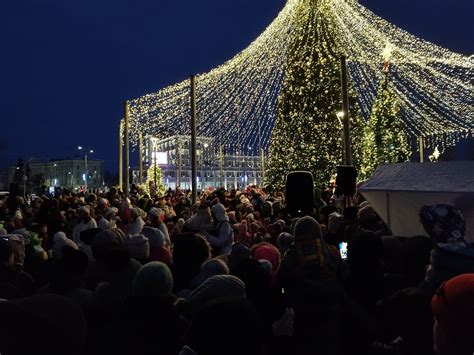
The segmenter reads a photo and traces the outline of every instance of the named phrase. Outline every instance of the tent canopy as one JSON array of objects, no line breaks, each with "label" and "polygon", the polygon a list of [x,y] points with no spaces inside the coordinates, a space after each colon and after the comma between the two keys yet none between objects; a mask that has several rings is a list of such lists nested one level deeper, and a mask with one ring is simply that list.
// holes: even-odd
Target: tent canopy
[{"label": "tent canopy", "polygon": [[390,228],[395,235],[401,236],[426,235],[419,221],[418,212],[422,206],[438,203],[452,202],[462,210],[467,223],[466,234],[474,241],[473,229],[474,225],[474,161],[462,161],[458,162],[420,163],[385,164],[378,167],[371,179],[362,185],[359,190],[379,215]]}]

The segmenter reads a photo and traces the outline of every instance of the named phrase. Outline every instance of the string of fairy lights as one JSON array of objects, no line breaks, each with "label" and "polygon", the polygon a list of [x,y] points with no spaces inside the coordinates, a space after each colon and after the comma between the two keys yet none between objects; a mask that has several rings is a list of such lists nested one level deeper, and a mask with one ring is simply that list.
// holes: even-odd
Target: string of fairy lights
[{"label": "string of fairy lights", "polygon": [[[404,122],[408,133],[413,138],[423,136],[426,140],[425,145],[444,147],[455,144],[460,138],[474,134],[474,56],[463,56],[418,38],[384,20],[354,0],[328,0],[335,22],[335,29],[348,58],[350,77],[357,94],[362,115],[367,119],[385,68],[389,68],[394,88],[401,104]],[[295,19],[295,9],[302,0],[289,0],[277,17],[255,41],[229,61],[207,73],[196,75],[196,86],[198,119],[197,132],[199,136],[211,137],[229,153],[258,154],[261,147],[267,149],[275,122],[278,96],[284,79],[290,34],[295,26],[301,26],[301,19]],[[139,132],[160,137],[190,134],[190,83],[186,80],[130,101],[130,137],[132,145],[137,145]]]}]

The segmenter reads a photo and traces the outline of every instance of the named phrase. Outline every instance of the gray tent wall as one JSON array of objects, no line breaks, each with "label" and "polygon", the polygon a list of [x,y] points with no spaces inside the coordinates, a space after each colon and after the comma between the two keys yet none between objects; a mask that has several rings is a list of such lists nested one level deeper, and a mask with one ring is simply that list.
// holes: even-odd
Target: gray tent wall
[{"label": "gray tent wall", "polygon": [[438,203],[451,202],[457,205],[462,211],[465,217],[467,225],[466,234],[474,243],[474,161],[462,161],[458,162],[418,163],[386,164],[379,166],[373,175],[359,190],[396,236],[426,235],[419,221],[418,212],[422,206]]}]

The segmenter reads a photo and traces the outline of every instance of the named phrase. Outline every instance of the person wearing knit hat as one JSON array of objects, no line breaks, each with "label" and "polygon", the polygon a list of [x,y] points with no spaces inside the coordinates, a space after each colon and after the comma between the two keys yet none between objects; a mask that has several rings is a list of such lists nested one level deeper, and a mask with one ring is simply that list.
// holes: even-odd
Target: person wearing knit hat
[{"label": "person wearing knit hat", "polygon": [[153,261],[141,267],[134,279],[133,284],[133,292],[136,296],[159,297],[164,295],[170,293],[173,287],[173,278],[170,270],[166,264],[157,261]]},{"label": "person wearing knit hat", "polygon": [[0,238],[0,299],[11,299],[26,296],[32,294],[34,290],[33,283],[33,279],[28,274],[21,272],[15,263],[14,249],[11,241]]},{"label": "person wearing knit hat", "polygon": [[157,228],[150,227],[148,226],[144,226],[142,230],[142,234],[146,237],[147,237],[149,241],[150,247],[163,247],[164,245],[165,238],[162,232]]},{"label": "person wearing knit hat", "polygon": [[77,212],[79,216],[79,223],[75,227],[72,234],[72,240],[80,247],[82,244],[80,237],[81,232],[88,229],[97,228],[97,224],[95,220],[91,217],[90,212],[90,207],[85,205],[77,209]]},{"label": "person wearing knit hat", "polygon": [[[306,216],[299,219],[296,223],[294,229],[294,242],[283,258],[281,265],[279,277],[291,282],[292,276],[296,271],[300,276],[309,275],[313,275],[316,273],[331,275],[335,277],[340,272],[342,261],[338,250],[334,247],[329,245],[324,241],[319,223],[313,217]],[[304,269],[305,272],[301,273]]]},{"label": "person wearing knit hat", "polygon": [[117,227],[116,222],[118,210],[116,207],[111,207],[107,209],[106,209],[103,215],[99,221],[98,223],[98,227],[102,229],[108,229]]},{"label": "person wearing knit hat", "polygon": [[229,211],[227,214],[229,218],[229,222],[233,225],[237,223],[236,215],[236,211]]},{"label": "person wearing knit hat", "polygon": [[[319,223],[313,218],[308,215],[299,219],[294,225],[294,242],[283,258],[278,275],[278,280],[285,291],[285,295],[289,306],[295,310],[294,327],[294,335],[302,340],[296,345],[295,353],[310,353],[311,349],[319,347],[327,349],[328,353],[338,353],[341,342],[340,335],[340,315],[344,307],[344,300],[345,294],[341,279],[343,263],[338,250],[325,242],[323,238]],[[320,334],[316,340],[313,334]]]},{"label": "person wearing knit hat", "polygon": [[245,218],[247,221],[248,225],[250,225],[255,221],[255,217],[254,217],[253,213],[250,213],[246,215]]},{"label": "person wearing knit hat", "polygon": [[259,261],[263,260],[267,260],[271,265],[272,273],[271,271],[272,284],[275,285],[276,283],[277,274],[280,262],[280,253],[276,247],[269,243],[264,242],[253,246],[251,250],[251,254],[252,258]]},{"label": "person wearing knit hat", "polygon": [[104,198],[99,198],[98,201],[98,206],[102,208],[103,209],[105,209],[109,208],[109,204],[110,205],[108,200]]},{"label": "person wearing knit hat", "polygon": [[209,278],[190,293],[190,300],[194,310],[197,310],[204,306],[209,302],[217,299],[228,298],[246,298],[245,288],[245,284],[238,278],[232,275],[216,275]]},{"label": "person wearing knit hat", "polygon": [[228,257],[228,265],[231,272],[232,272],[237,269],[242,262],[248,259],[250,259],[251,255],[250,250],[245,244],[238,242],[237,242],[232,245],[231,250]]},{"label": "person wearing knit hat", "polygon": [[226,214],[224,205],[217,203],[212,208],[212,212],[216,226],[216,235],[213,235],[205,231],[203,233],[208,240],[213,249],[213,255],[217,256],[217,255],[229,253],[233,242],[233,230],[230,224],[228,216]]},{"label": "person wearing knit hat", "polygon": [[125,235],[121,229],[117,228],[103,230],[97,234],[92,241],[92,253],[95,260],[102,259],[107,256],[109,250],[115,247],[123,247]]},{"label": "person wearing knit hat", "polygon": [[271,218],[273,214],[273,204],[272,202],[267,200],[267,201],[264,202],[262,209],[262,214],[264,218]]},{"label": "person wearing knit hat", "polygon": [[287,232],[283,232],[278,235],[277,240],[277,244],[281,255],[284,255],[288,249],[289,249],[292,244],[294,239],[292,234],[291,234]]},{"label": "person wearing knit hat", "polygon": [[52,250],[52,258],[56,260],[60,260],[62,257],[62,251],[63,247],[67,246],[71,247],[76,250],[80,250],[76,243],[74,243],[71,239],[67,238],[66,234],[65,233],[60,231],[56,233],[53,237],[54,244]]},{"label": "person wearing knit hat", "polygon": [[146,226],[142,229],[142,233],[147,239],[148,237],[150,251],[149,254],[149,261],[161,261],[171,267],[172,262],[171,251],[164,246],[165,238],[162,232],[157,228]]},{"label": "person wearing knit hat", "polygon": [[235,237],[235,241],[238,242],[242,243],[248,246],[250,242],[249,237],[250,239],[250,235],[248,231],[248,225],[246,220],[244,220],[240,223],[237,223],[233,225]]},{"label": "person wearing knit hat", "polygon": [[214,258],[207,261],[202,264],[200,272],[195,276],[191,283],[191,288],[194,289],[200,285],[206,280],[213,276],[218,275],[229,275],[229,268],[222,260]]},{"label": "person wearing knit hat", "polygon": [[431,305],[435,322],[433,329],[433,337],[437,354],[442,355],[470,355],[474,353],[474,339],[473,335],[474,323],[474,273],[470,273],[457,276],[442,284],[432,299]]},{"label": "person wearing knit hat", "polygon": [[129,223],[126,228],[126,234],[129,235],[140,235],[142,228],[146,225],[141,216],[141,211],[139,208],[131,208],[130,211],[130,219]]},{"label": "person wearing knit hat", "polygon": [[465,237],[466,223],[461,210],[451,203],[445,203],[422,207],[419,214],[420,220],[425,230],[435,245],[431,253],[430,265],[427,269],[426,276],[422,286],[433,292],[445,281],[455,276],[466,273],[474,273],[474,245]]},{"label": "person wearing knit hat", "polygon": [[23,271],[25,256],[25,242],[23,237],[19,235],[13,234],[7,234],[2,236],[2,239],[9,242],[13,253],[13,259],[15,267],[18,271]]},{"label": "person wearing knit hat", "polygon": [[161,262],[153,261],[141,267],[133,280],[131,293],[122,307],[123,311],[121,333],[123,337],[118,354],[142,354],[147,355],[156,354],[173,355],[178,353],[183,344],[184,333],[187,325],[179,313],[176,305],[177,299],[171,292],[173,288],[174,279],[168,266]]},{"label": "person wearing knit hat", "polygon": [[146,262],[149,258],[150,252],[150,247],[148,239],[144,235],[140,233],[141,234],[131,235],[127,234],[123,240],[125,248],[129,253],[130,257],[136,259],[142,263]]},{"label": "person wearing knit hat", "polygon": [[190,217],[185,223],[184,225],[188,231],[198,232],[205,231],[209,231],[215,228],[214,227],[211,211],[209,207],[204,205],[200,205],[195,214]]},{"label": "person wearing knit hat", "polygon": [[170,248],[171,244],[170,235],[169,237],[169,232],[166,225],[163,221],[164,217],[164,213],[163,210],[155,207],[154,207],[152,208],[151,208],[148,214],[149,226],[160,229],[164,236],[165,236],[165,240],[164,245],[166,248]]},{"label": "person wearing knit hat", "polygon": [[20,228],[22,229],[17,229],[11,232],[11,234],[13,234],[18,235],[22,237],[25,243],[25,245],[29,245],[31,241],[31,236],[30,232],[25,229],[27,228]]},{"label": "person wearing knit hat", "polygon": [[466,223],[463,214],[459,208],[452,203],[443,203],[427,206],[423,206],[420,210],[419,215],[421,223],[427,233],[433,240],[435,244],[444,243],[457,244],[466,247],[471,246],[471,242],[465,239]]},{"label": "person wearing knit hat", "polygon": [[84,206],[80,206],[77,210],[79,212],[83,212],[89,214],[90,214],[90,206],[86,205],[82,205]]},{"label": "person wearing knit hat", "polygon": [[177,231],[179,233],[181,233],[183,230],[184,224],[185,226],[185,222],[184,218],[179,218],[176,225]]}]

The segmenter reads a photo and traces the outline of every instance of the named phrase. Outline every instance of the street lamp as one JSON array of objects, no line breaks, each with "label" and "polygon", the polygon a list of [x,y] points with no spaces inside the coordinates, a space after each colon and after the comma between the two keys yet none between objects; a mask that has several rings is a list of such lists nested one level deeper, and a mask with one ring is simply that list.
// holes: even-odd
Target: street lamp
[{"label": "street lamp", "polygon": [[[88,186],[88,172],[87,159],[87,155],[90,154],[94,153],[94,152],[91,148],[89,151],[85,150],[84,158],[85,170],[84,182],[85,188],[85,192],[87,192]],[[82,146],[78,146],[78,150],[82,151],[83,149],[83,147]]]}]

